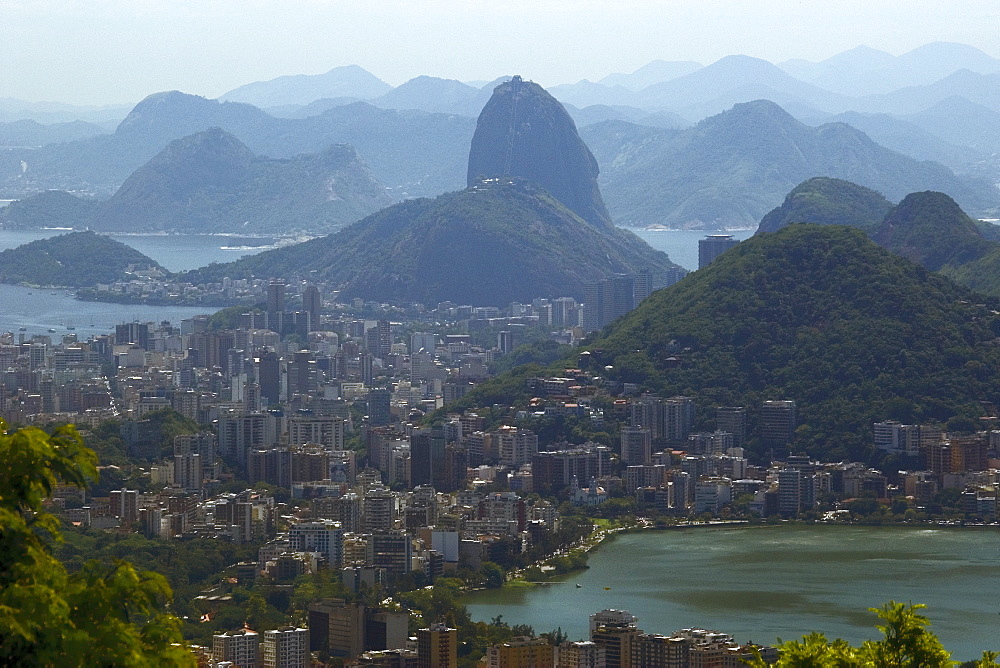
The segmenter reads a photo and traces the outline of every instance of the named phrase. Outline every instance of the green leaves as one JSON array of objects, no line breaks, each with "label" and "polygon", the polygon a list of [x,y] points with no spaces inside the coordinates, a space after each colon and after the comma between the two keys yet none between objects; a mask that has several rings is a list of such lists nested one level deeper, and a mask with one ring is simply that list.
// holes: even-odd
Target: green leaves
[{"label": "green leaves", "polygon": [[[879,608],[870,609],[886,624],[877,626],[884,636],[881,640],[864,642],[860,647],[854,647],[842,639],[829,640],[821,633],[815,632],[803,637],[801,641],[779,642],[780,658],[776,664],[768,664],[759,657],[747,663],[755,668],[763,668],[768,665],[780,668],[942,668],[955,664],[936,636],[928,630],[929,620],[917,611],[926,607],[921,604],[906,604],[890,601]],[[995,655],[987,651],[981,665],[989,666]]]},{"label": "green leaves", "polygon": [[52,556],[48,538],[59,539],[59,519],[46,511],[43,505],[56,485],[84,486],[97,475],[95,454],[86,447],[73,425],[61,427],[51,435],[33,426],[9,433],[0,419],[0,663],[7,665],[118,665],[122,666],[195,665],[194,658],[182,645],[179,620],[161,611],[172,595],[165,579],[156,573],[136,571],[128,562],[87,562],[78,573],[68,574],[64,565]]},{"label": "green leaves", "polygon": [[36,518],[44,516],[38,512],[43,502],[49,496],[55,484],[65,484],[84,487],[89,479],[96,479],[96,456],[88,449],[84,447],[82,438],[72,425],[62,426],[52,436],[35,427],[28,427],[9,434],[4,421],[0,418],[0,508],[36,514]]}]

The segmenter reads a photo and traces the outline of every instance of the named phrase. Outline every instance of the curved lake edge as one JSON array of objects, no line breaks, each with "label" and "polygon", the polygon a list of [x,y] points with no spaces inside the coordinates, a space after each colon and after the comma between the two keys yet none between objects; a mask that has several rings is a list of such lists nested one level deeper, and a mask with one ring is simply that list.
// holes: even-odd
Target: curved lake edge
[{"label": "curved lake edge", "polygon": [[463,599],[474,619],[487,621],[500,613],[507,622],[530,624],[540,633],[560,626],[573,639],[586,637],[587,616],[605,608],[626,609],[639,617],[639,626],[649,633],[668,633],[693,626],[712,628],[734,635],[739,641],[775,642],[776,638],[792,639],[814,630],[855,643],[878,636],[875,616],[867,610],[892,600],[927,604],[933,630],[957,659],[976,659],[1000,633],[998,605],[988,594],[1000,586],[1000,533],[997,526],[812,524],[791,522],[778,524],[720,524],[638,528],[613,532],[590,550],[590,568],[548,578],[539,584],[468,593]]}]

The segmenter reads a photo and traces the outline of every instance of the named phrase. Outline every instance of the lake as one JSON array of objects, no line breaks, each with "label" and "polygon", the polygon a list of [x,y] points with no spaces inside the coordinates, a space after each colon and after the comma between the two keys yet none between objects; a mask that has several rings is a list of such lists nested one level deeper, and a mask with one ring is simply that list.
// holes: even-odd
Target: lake
[{"label": "lake", "polygon": [[815,630],[856,643],[879,636],[875,616],[866,610],[888,601],[924,603],[934,631],[957,660],[977,659],[984,649],[1000,650],[1000,530],[994,528],[973,529],[791,525],[774,527],[712,528],[641,532],[616,536],[590,554],[589,568],[545,586],[474,592],[463,599],[475,620],[487,621],[499,614],[506,622],[531,624],[539,633],[561,626],[572,640],[587,637],[589,615],[606,608],[625,609],[637,616],[643,631],[667,634],[682,628],[697,627],[715,629],[734,635],[738,641],[774,642],[776,638],[795,639]]}]

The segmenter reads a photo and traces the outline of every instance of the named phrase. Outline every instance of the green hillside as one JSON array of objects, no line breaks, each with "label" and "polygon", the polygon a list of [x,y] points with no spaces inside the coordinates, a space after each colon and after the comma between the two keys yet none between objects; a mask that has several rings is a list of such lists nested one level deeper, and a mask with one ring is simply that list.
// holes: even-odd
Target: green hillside
[{"label": "green hillside", "polygon": [[859,228],[869,233],[877,227],[893,207],[892,203],[875,191],[845,180],[822,177],[816,177],[807,180],[795,187],[785,198],[784,202],[762,218],[757,233],[772,232],[794,222],[842,225]]},{"label": "green hillside", "polygon": [[979,259],[997,245],[985,239],[978,224],[973,220],[947,195],[937,192],[918,192],[907,195],[900,203],[872,233],[872,238],[882,246],[919,264],[932,271],[936,271],[948,266],[957,267]]},{"label": "green hillside", "polygon": [[152,259],[126,245],[107,237],[89,231],[70,233],[36,241],[0,253],[0,283],[79,287],[91,287],[99,283],[107,283],[127,279],[130,265],[140,269],[152,268],[160,270],[164,275],[170,274]]},{"label": "green hillside", "polygon": [[[606,372],[616,380],[636,383],[663,396],[682,393],[697,396],[701,418],[711,417],[714,405],[745,405],[756,408],[765,399],[795,399],[801,421],[795,449],[826,458],[864,458],[870,451],[873,421],[892,418],[909,421],[948,420],[956,416],[980,417],[980,400],[996,401],[1000,378],[1000,348],[994,344],[1000,327],[994,304],[978,305],[983,300],[961,287],[875,245],[859,231],[841,226],[796,225],[749,239],[674,286],[657,292],[586,347],[603,351],[600,363],[613,367]],[[681,369],[667,368],[670,356],[682,357]]]}]

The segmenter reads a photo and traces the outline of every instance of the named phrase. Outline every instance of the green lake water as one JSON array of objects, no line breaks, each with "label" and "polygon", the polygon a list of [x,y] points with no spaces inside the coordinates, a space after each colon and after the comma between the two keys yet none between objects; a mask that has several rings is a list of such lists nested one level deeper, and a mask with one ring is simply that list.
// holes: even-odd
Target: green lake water
[{"label": "green lake water", "polygon": [[587,637],[588,615],[606,608],[625,609],[637,616],[644,632],[668,633],[688,626],[715,629],[734,635],[738,641],[774,642],[776,638],[794,639],[815,630],[856,643],[879,635],[874,626],[877,620],[867,609],[891,600],[926,604],[931,627],[958,661],[977,658],[984,649],[1000,650],[1000,531],[996,528],[916,528],[794,525],[770,527],[710,528],[643,532],[616,536],[591,553],[588,569],[543,586],[476,592],[464,598],[474,619],[487,621],[500,614],[506,622],[530,624],[539,633],[561,626],[571,639]]}]

